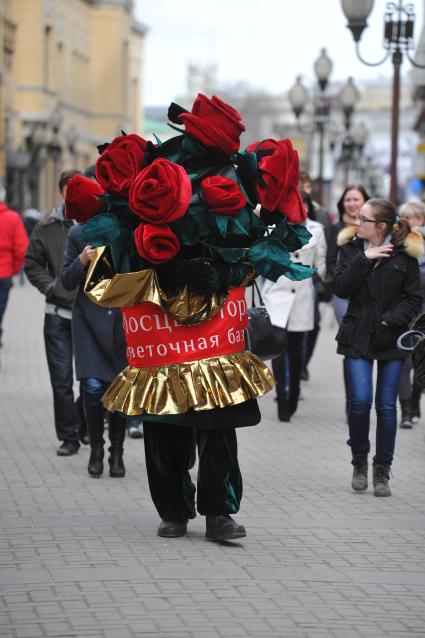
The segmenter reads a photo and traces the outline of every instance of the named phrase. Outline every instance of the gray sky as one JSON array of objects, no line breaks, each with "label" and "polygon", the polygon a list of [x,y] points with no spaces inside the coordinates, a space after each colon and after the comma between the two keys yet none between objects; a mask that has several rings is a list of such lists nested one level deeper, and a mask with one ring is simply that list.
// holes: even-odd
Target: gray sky
[{"label": "gray sky", "polygon": [[[335,64],[331,79],[340,80],[352,75],[357,79],[372,78],[382,75],[391,76],[392,66],[389,60],[382,67],[368,68],[357,60],[351,34],[345,27],[346,21],[341,9],[339,0],[209,0],[135,0],[136,17],[150,28],[146,38],[144,77],[144,102],[146,106],[166,105],[185,90],[187,63],[217,64],[220,82],[231,83],[241,80],[274,93],[286,91],[292,84],[296,75],[302,74],[307,84],[314,78],[312,66],[322,47],[326,47]],[[363,34],[361,48],[362,56],[373,62],[383,58],[382,37],[385,0],[375,0],[373,11],[369,21],[369,27]],[[415,0],[416,11],[415,39],[419,36],[423,22],[423,0]],[[405,74],[412,66],[406,60],[402,67]]]}]

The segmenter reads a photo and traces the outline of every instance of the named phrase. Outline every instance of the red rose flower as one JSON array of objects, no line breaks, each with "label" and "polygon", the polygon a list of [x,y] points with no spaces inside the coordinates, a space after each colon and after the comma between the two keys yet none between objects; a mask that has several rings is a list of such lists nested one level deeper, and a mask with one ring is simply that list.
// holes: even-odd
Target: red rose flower
[{"label": "red rose flower", "polygon": [[238,213],[240,209],[244,207],[246,203],[246,198],[237,183],[230,179],[222,176],[217,175],[206,178],[202,181],[201,186],[203,195],[208,205],[215,213],[223,215],[234,215]]},{"label": "red rose flower", "polygon": [[145,224],[141,223],[134,232],[134,238],[137,250],[141,257],[147,260],[153,264],[159,264],[167,261],[173,258],[180,250],[180,245],[178,239],[169,226],[158,226],[151,224]]},{"label": "red rose flower", "polygon": [[206,96],[199,93],[193,105],[191,113],[183,113],[179,117],[185,127],[186,132],[190,135],[203,143],[207,147],[218,149],[229,155],[238,151],[240,144],[240,135],[246,129],[241,122],[241,115],[232,107],[224,102],[219,98],[214,96],[210,99]]},{"label": "red rose flower", "polygon": [[98,183],[93,180],[81,175],[76,174],[68,182],[66,190],[65,205],[65,209],[66,217],[80,222],[84,222],[100,212],[103,207],[103,203],[98,198],[105,193]]},{"label": "red rose flower", "polygon": [[147,142],[142,138],[135,134],[130,134],[117,137],[110,143],[97,160],[96,167],[96,177],[98,181],[105,190],[113,194],[127,197],[132,182],[138,173],[142,170],[144,165],[145,151],[147,147]]},{"label": "red rose flower", "polygon": [[305,207],[298,188],[299,176],[299,161],[298,154],[289,139],[281,140],[267,139],[259,143],[255,142],[248,147],[247,151],[254,152],[270,150],[272,154],[264,155],[259,161],[258,166],[261,172],[263,184],[256,183],[256,190],[259,202],[263,207],[272,212],[277,211],[286,216],[291,223],[302,223],[306,218]]},{"label": "red rose flower", "polygon": [[132,183],[129,195],[129,206],[131,211],[147,222],[162,224],[168,223],[182,217],[188,209],[192,192],[191,182],[184,168],[177,164],[162,158],[158,158],[140,172]]}]

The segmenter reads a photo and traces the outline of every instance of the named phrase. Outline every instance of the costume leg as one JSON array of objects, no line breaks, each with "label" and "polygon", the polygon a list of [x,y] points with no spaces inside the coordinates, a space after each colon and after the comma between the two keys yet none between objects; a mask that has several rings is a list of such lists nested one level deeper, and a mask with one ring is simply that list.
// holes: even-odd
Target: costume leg
[{"label": "costume leg", "polygon": [[226,429],[224,430],[198,430],[197,435],[199,462],[198,469],[198,482],[197,509],[201,515],[214,515],[233,514],[238,512],[243,491],[241,475],[238,462],[236,429]]},{"label": "costume leg", "polygon": [[151,497],[161,518],[167,521],[176,521],[196,517],[194,501],[195,488],[190,478],[188,470],[193,434],[192,428],[163,423],[155,423],[144,421],[144,437],[146,464]]}]

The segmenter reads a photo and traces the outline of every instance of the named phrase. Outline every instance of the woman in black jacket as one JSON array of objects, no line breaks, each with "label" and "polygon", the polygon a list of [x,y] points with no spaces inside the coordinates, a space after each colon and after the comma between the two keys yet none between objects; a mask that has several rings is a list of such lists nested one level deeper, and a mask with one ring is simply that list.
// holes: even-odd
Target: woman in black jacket
[{"label": "woman in black jacket", "polygon": [[332,285],[334,293],[340,297],[349,299],[348,308],[337,335],[338,353],[344,355],[349,385],[349,407],[348,411],[349,437],[348,443],[351,447],[354,467],[352,486],[355,491],[367,490],[370,413],[373,395],[373,362],[377,359],[378,371],[375,399],[377,417],[376,452],[373,461],[373,480],[375,496],[391,496],[388,484],[390,468],[393,458],[397,425],[396,403],[398,386],[404,362],[402,353],[397,350],[396,340],[408,327],[413,318],[420,312],[422,301],[417,257],[423,253],[423,241],[419,233],[411,232],[407,223],[400,220],[392,204],[384,199],[371,199],[360,208],[354,229],[342,231],[339,236],[340,250],[335,274]]},{"label": "woman in black jacket", "polygon": [[[74,301],[72,316],[72,328],[76,373],[77,379],[81,381],[83,405],[89,435],[91,452],[88,465],[88,472],[91,477],[100,477],[103,472],[104,442],[104,408],[100,399],[111,382],[127,365],[126,348],[121,314],[118,309],[101,307],[92,302],[84,293],[84,284],[90,259],[96,251],[81,240],[82,224],[71,227],[66,245],[62,275],[62,284],[66,290],[73,290],[78,287],[78,291]],[[109,437],[110,441],[109,472],[111,477],[120,478],[126,474],[123,462],[123,448],[126,430],[126,418],[117,412],[109,415]]]}]

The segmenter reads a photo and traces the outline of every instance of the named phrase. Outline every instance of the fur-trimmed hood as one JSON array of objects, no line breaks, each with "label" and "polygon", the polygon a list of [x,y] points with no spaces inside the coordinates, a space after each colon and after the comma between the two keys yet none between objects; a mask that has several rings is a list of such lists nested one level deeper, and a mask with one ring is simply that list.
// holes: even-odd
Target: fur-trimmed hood
[{"label": "fur-trimmed hood", "polygon": [[[420,231],[415,229],[408,234],[403,243],[403,247],[407,255],[408,255],[417,259],[423,256],[425,251],[425,247],[423,235]],[[343,228],[339,233],[337,239],[337,243],[339,247],[343,246],[355,238],[357,231],[357,227],[353,225]]]}]

